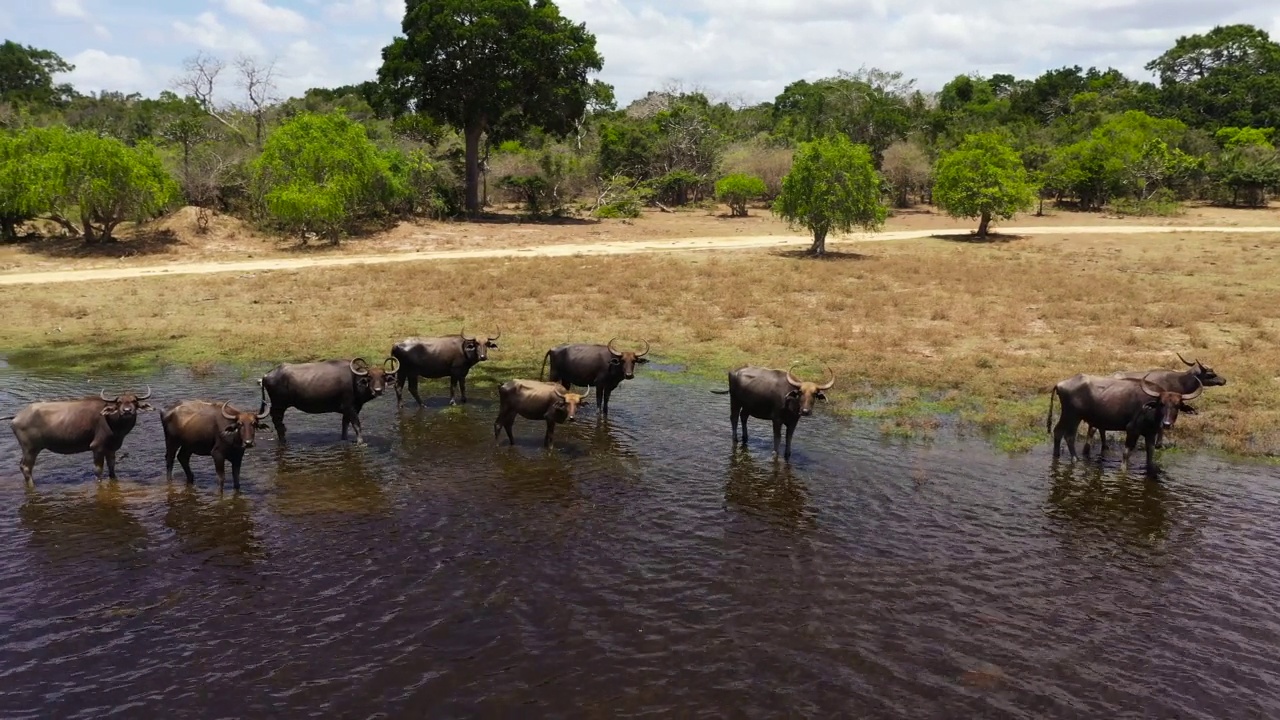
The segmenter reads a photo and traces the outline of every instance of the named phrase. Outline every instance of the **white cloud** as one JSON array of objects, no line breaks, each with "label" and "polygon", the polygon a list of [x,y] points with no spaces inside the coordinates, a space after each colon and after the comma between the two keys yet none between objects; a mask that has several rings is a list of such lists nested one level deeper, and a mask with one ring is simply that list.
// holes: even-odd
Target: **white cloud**
[{"label": "white cloud", "polygon": [[51,8],[54,14],[61,17],[65,17],[83,20],[89,20],[89,16],[82,3],[81,0],[51,0]]},{"label": "white cloud", "polygon": [[97,49],[86,49],[67,59],[76,68],[66,75],[66,80],[79,90],[134,92],[147,93],[153,89],[156,79],[138,58],[119,55],[113,55]]},{"label": "white cloud", "polygon": [[221,4],[228,12],[245,20],[257,29],[265,31],[298,34],[308,31],[309,22],[303,15],[291,9],[269,5],[262,0],[221,0]]},{"label": "white cloud", "polygon": [[263,45],[254,37],[246,33],[229,31],[211,11],[199,14],[192,25],[182,21],[174,21],[172,25],[174,31],[179,39],[209,50],[259,55],[265,52]]},{"label": "white cloud", "polygon": [[338,20],[368,21],[377,20],[392,20],[398,22],[402,20],[405,8],[405,0],[338,0],[328,4],[325,8],[325,14],[329,19]]}]

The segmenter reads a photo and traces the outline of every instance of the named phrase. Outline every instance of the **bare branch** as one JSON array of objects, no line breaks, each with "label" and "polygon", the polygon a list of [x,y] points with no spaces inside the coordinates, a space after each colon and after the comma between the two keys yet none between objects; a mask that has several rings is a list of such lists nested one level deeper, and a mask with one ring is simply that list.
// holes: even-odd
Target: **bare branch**
[{"label": "bare branch", "polygon": [[276,63],[274,59],[263,63],[251,56],[241,54],[235,59],[235,66],[239,74],[239,86],[245,91],[247,112],[253,116],[255,125],[255,143],[261,149],[265,134],[266,112],[269,106],[279,99],[276,95]]},{"label": "bare branch", "polygon": [[240,140],[247,142],[242,130],[219,112],[214,101],[214,93],[218,76],[225,67],[225,63],[218,57],[199,51],[196,55],[184,60],[184,74],[174,79],[172,86],[195,98],[205,112],[211,117],[235,133]]}]

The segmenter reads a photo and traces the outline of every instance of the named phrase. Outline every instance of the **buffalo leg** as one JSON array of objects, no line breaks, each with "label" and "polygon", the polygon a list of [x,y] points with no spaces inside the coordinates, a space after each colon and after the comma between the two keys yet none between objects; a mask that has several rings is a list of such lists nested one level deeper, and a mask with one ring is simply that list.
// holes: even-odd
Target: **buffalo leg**
[{"label": "buffalo leg", "polygon": [[[733,439],[735,446],[738,440],[738,426],[740,409],[740,405],[736,399],[731,397],[730,402],[730,415]],[[745,435],[745,422],[743,431]]]},{"label": "buffalo leg", "polygon": [[397,374],[396,382],[394,386],[397,399],[397,407],[402,406],[403,394],[403,390],[408,372]]},{"label": "buffalo leg", "polygon": [[546,420],[546,432],[544,440],[544,447],[549,448],[553,447],[553,437],[555,422],[551,420]]},{"label": "buffalo leg", "polygon": [[792,423],[786,425],[785,444],[785,448],[784,459],[790,459],[791,451],[792,438],[796,425]]},{"label": "buffalo leg", "polygon": [[238,491],[240,488],[240,475],[242,460],[243,459],[241,455],[234,455],[229,457],[232,471],[233,481],[233,488]]},{"label": "buffalo leg", "polygon": [[748,439],[747,426],[749,415],[745,408],[744,408],[739,411],[739,417],[742,428],[742,443],[745,447],[748,443]]},{"label": "buffalo leg", "polygon": [[[1125,446],[1122,455],[1122,468],[1127,472],[1129,469],[1129,459],[1132,452],[1136,447],[1140,434],[1129,430],[1126,434]],[[1150,452],[1152,448],[1148,442],[1146,450],[1148,451],[1148,463],[1150,466]]]},{"label": "buffalo leg", "polygon": [[280,445],[284,445],[286,440],[286,429],[283,421],[285,410],[283,407],[278,407],[273,404],[270,410],[271,419]]},{"label": "buffalo leg", "polygon": [[1144,444],[1147,464],[1146,469],[1147,474],[1152,475],[1156,474],[1157,468],[1154,458],[1154,453],[1157,435],[1153,434],[1149,434],[1144,437]]},{"label": "buffalo leg", "polygon": [[362,433],[362,428],[358,414],[354,413],[344,413],[343,420],[342,440],[347,438],[347,434],[348,424],[354,430],[355,436],[355,443],[358,445],[364,444]]},{"label": "buffalo leg", "polygon": [[218,479],[220,492],[225,488],[225,473],[226,457],[221,453],[216,452],[212,454],[216,475]]},{"label": "buffalo leg", "polygon": [[608,413],[609,392],[603,384],[596,386],[596,402],[601,417],[606,417]]},{"label": "buffalo leg", "polygon": [[178,453],[177,458],[183,469],[188,484],[193,484],[195,477],[190,465],[190,459],[193,452],[183,447]]},{"label": "buffalo leg", "polygon": [[113,480],[117,479],[116,470],[116,450],[109,449],[104,453],[109,479]]},{"label": "buffalo leg", "polygon": [[781,442],[782,430],[782,421],[779,419],[773,419],[773,454],[775,458],[779,455],[779,451]]},{"label": "buffalo leg", "polygon": [[28,485],[33,485],[33,470],[37,455],[39,451],[24,449],[21,461],[20,466],[24,480]]},{"label": "buffalo leg", "polygon": [[455,393],[457,386],[458,382],[457,378],[450,376],[450,405],[452,406],[457,404],[455,397]]},{"label": "buffalo leg", "polygon": [[1089,425],[1087,430],[1085,442],[1082,451],[1083,456],[1087,458],[1091,455],[1091,445],[1094,434],[1096,430],[1093,426]]},{"label": "buffalo leg", "polygon": [[458,377],[457,381],[460,392],[460,404],[467,404],[466,391],[466,379],[464,375],[463,377]]},{"label": "buffalo leg", "polygon": [[508,437],[510,445],[514,446],[513,428],[515,416],[509,416],[502,425]]},{"label": "buffalo leg", "polygon": [[173,438],[166,438],[165,462],[166,472],[166,481],[172,482],[172,473],[173,467],[179,447],[178,441]]},{"label": "buffalo leg", "polygon": [[105,458],[105,452],[100,449],[93,449],[93,462],[95,469],[96,480],[100,482],[103,476],[103,470]]}]

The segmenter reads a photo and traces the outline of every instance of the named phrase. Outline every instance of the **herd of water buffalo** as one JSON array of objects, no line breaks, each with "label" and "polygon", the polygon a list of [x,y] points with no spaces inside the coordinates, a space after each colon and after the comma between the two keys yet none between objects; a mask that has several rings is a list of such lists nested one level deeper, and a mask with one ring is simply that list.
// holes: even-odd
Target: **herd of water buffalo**
[{"label": "herd of water buffalo", "polygon": [[[419,379],[450,379],[450,404],[466,402],[466,378],[472,367],[486,359],[500,337],[461,334],[428,338],[412,337],[395,344],[380,367],[361,358],[280,364],[260,378],[261,406],[256,413],[237,409],[227,401],[181,399],[159,413],[166,444],[166,477],[171,479],[174,460],[180,461],[188,483],[195,482],[189,461],[192,454],[212,457],[221,488],[225,483],[225,464],[230,461],[234,487],[238,490],[242,457],[269,414],[280,445],[286,442],[285,412],[291,407],[308,414],[339,413],[342,420],[342,440],[353,427],[357,443],[364,443],[359,415],[362,406],[392,386],[401,406],[405,385],[420,406]],[[1104,449],[1107,431],[1125,431],[1124,465],[1139,438],[1145,439],[1148,471],[1154,471],[1153,452],[1181,412],[1196,413],[1186,402],[1199,397],[1205,386],[1226,385],[1226,380],[1198,361],[1187,361],[1178,355],[1187,370],[1122,371],[1106,376],[1079,374],[1054,385],[1045,428],[1053,433],[1053,456],[1059,458],[1062,439],[1075,459],[1075,438],[1081,422],[1089,426],[1083,451],[1087,457],[1095,430]],[[641,352],[615,349],[615,338],[604,344],[563,344],[545,352],[538,380],[512,379],[498,387],[499,409],[494,425],[495,441],[503,430],[513,445],[512,427],[517,416],[546,422],[544,445],[551,448],[555,425],[575,420],[578,408],[589,403],[587,394],[572,392],[573,386],[594,387],[599,416],[607,417],[610,396],[623,380],[633,378],[636,364],[648,363],[649,342]],[[145,394],[124,393],[69,400],[33,402],[9,419],[22,451],[21,470],[27,484],[32,483],[35,460],[42,450],[63,454],[92,452],[98,481],[102,478],[104,461],[109,478],[115,479],[116,454],[142,411],[153,409],[149,385]],[[791,371],[748,366],[728,372],[728,389],[711,392],[730,395],[730,416],[735,446],[740,423],[745,446],[748,416],[773,422],[773,456],[778,456],[785,427],[784,458],[789,458],[795,426],[836,383],[832,372],[822,384],[799,379]],[[1052,426],[1054,396],[1062,409],[1056,426]],[[549,365],[548,381],[541,380]]]}]

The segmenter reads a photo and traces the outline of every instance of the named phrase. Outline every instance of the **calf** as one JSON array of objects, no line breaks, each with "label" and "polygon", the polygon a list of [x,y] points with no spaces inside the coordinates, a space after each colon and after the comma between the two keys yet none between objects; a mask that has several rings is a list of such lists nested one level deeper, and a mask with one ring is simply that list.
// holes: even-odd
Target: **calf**
[{"label": "calf", "polygon": [[212,456],[221,491],[225,485],[225,461],[231,462],[234,489],[240,490],[240,472],[244,451],[255,444],[255,429],[265,429],[266,402],[257,413],[238,411],[227,402],[219,403],[203,400],[185,400],[167,408],[160,416],[166,444],[166,479],[171,481],[175,457],[180,462],[189,484],[194,483],[194,475],[189,463],[191,455]]},{"label": "calf", "polygon": [[546,421],[545,447],[552,447],[555,424],[575,421],[577,409],[589,402],[584,395],[568,392],[557,383],[519,379],[512,379],[499,387],[500,410],[494,424],[494,439],[498,440],[501,431],[505,429],[510,444],[514,445],[512,428],[517,415],[530,419],[541,419]]}]

